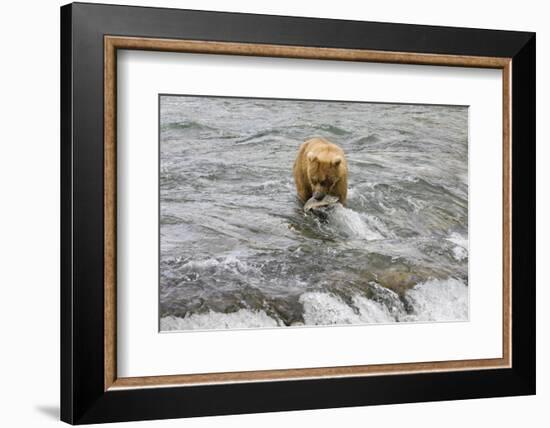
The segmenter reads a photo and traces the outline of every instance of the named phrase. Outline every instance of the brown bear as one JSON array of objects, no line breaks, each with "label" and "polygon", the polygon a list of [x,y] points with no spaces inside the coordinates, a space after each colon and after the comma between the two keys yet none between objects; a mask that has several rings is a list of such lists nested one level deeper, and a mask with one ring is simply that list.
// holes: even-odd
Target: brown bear
[{"label": "brown bear", "polygon": [[347,197],[347,163],[342,149],[338,146],[323,138],[316,137],[305,141],[301,146],[294,164],[293,171],[297,192],[299,197],[303,203],[307,202],[312,196],[317,200],[321,200],[327,195],[331,195],[339,198],[339,202],[345,205]]}]

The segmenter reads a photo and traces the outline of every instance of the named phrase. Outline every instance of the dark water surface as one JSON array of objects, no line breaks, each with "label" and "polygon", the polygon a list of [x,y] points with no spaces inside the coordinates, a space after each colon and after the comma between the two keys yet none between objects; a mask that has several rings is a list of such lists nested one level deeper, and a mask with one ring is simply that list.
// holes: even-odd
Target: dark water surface
[{"label": "dark water surface", "polygon": [[[162,96],[160,122],[160,309],[162,330],[208,329],[414,321],[466,320],[468,316],[468,110],[462,107],[173,96]],[[292,174],[292,165],[301,142],[313,136],[322,136],[343,147],[349,163],[348,207],[337,206],[323,222],[313,214],[305,214],[297,200]]]}]

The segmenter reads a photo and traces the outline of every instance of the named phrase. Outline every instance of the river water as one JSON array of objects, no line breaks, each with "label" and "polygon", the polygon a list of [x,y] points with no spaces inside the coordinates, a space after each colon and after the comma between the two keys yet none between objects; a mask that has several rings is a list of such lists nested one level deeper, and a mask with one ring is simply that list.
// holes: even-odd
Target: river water
[{"label": "river water", "polygon": [[[160,96],[160,330],[212,329],[371,323],[456,321],[468,320],[468,107],[182,96]],[[341,146],[348,158],[349,186],[347,207],[338,205],[323,219],[303,211],[297,198],[292,175],[292,165],[301,142],[313,136],[321,136]]]}]

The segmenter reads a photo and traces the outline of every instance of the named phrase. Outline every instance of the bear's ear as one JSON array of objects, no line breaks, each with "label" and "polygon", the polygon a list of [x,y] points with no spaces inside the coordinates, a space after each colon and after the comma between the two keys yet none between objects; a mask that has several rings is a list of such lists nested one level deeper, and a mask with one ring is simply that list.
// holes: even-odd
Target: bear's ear
[{"label": "bear's ear", "polygon": [[307,157],[308,161],[312,162],[316,160],[317,158],[315,153],[311,151],[309,153],[308,151]]},{"label": "bear's ear", "polygon": [[332,161],[332,165],[335,167],[339,166],[341,163],[342,162],[342,158],[339,156],[337,157],[335,157]]}]

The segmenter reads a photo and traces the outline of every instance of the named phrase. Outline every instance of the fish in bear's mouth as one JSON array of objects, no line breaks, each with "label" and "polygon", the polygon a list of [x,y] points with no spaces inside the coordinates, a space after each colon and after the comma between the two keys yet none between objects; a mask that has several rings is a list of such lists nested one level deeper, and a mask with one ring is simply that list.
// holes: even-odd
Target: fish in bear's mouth
[{"label": "fish in bear's mouth", "polygon": [[326,195],[320,200],[316,199],[315,197],[311,197],[304,205],[304,211],[306,212],[320,208],[325,207],[329,207],[335,205],[339,200],[338,196]]}]

